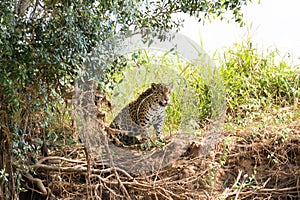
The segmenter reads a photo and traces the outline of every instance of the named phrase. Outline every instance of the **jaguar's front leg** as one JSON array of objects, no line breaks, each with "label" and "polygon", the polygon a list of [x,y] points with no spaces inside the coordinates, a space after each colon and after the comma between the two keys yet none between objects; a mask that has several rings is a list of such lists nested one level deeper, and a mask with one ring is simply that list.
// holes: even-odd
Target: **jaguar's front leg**
[{"label": "jaguar's front leg", "polygon": [[156,132],[156,137],[159,142],[163,142],[165,141],[163,137],[163,126],[164,118],[162,118],[158,120],[157,123],[153,124],[154,128]]}]

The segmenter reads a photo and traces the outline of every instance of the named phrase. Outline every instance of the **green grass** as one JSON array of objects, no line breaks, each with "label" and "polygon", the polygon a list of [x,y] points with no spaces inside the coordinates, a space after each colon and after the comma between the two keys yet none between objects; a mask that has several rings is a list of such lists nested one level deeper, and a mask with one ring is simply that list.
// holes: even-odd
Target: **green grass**
[{"label": "green grass", "polygon": [[254,124],[258,125],[269,124],[287,123],[299,118],[299,106],[298,102],[300,89],[300,82],[299,69],[282,61],[277,62],[279,55],[277,50],[261,53],[253,46],[249,39],[247,42],[239,43],[228,49],[218,61],[221,64],[217,68],[188,62],[178,55],[169,52],[165,53],[160,52],[140,51],[135,52],[127,57],[127,66],[123,72],[119,83],[113,91],[111,98],[115,106],[114,115],[125,105],[129,102],[134,99],[153,82],[172,82],[175,86],[173,91],[171,103],[167,109],[165,132],[172,133],[178,131],[196,134],[209,124],[219,120],[223,120],[225,112],[225,128],[235,129]]},{"label": "green grass", "polygon": [[[212,66],[206,64],[192,63],[185,60],[177,54],[173,54],[169,52],[164,53],[160,52],[138,51],[129,56],[126,70],[123,71],[123,78],[112,93],[111,99],[115,106],[113,115],[116,115],[119,110],[131,101],[137,98],[139,94],[147,88],[153,82],[173,83],[172,99],[170,104],[167,108],[166,121],[164,129],[166,133],[172,134],[178,131],[187,133],[188,134],[194,134],[206,124],[210,123],[213,117],[218,116],[221,109],[215,109],[212,111],[211,106],[216,107],[222,105],[222,102],[217,102],[221,99],[215,99],[220,97],[219,90],[222,82],[213,82],[213,78],[217,80],[212,71]],[[203,58],[206,59],[208,55],[204,55]],[[217,83],[220,87],[216,87]]]},{"label": "green grass", "polygon": [[227,111],[226,109],[227,122],[232,122],[236,124],[240,124],[252,122],[256,120],[260,120],[271,115],[276,119],[280,120],[281,116],[275,116],[281,108],[294,107],[296,110],[298,106],[299,91],[300,82],[299,69],[293,67],[282,61],[274,62],[279,55],[276,50],[264,55],[259,53],[253,46],[250,40],[246,43],[237,44],[227,51],[224,55],[222,66],[220,68],[220,74],[224,81],[224,85],[226,90],[226,99]]}]

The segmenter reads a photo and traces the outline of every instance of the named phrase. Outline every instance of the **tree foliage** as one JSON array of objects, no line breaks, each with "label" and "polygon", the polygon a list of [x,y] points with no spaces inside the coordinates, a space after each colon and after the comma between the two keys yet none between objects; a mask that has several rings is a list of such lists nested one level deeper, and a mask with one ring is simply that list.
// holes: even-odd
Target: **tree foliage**
[{"label": "tree foliage", "polygon": [[[22,189],[19,182],[20,178],[20,172],[27,171],[26,165],[29,155],[34,156],[41,147],[44,142],[31,143],[36,138],[45,140],[49,135],[45,130],[52,122],[54,111],[57,107],[59,100],[66,100],[74,82],[78,70],[82,68],[85,58],[95,47],[99,47],[103,41],[118,34],[145,28],[149,30],[162,30],[178,29],[180,25],[180,20],[175,21],[171,18],[173,13],[184,12],[196,17],[200,20],[216,17],[223,18],[226,11],[232,12],[232,16],[235,21],[242,24],[242,18],[241,7],[252,0],[232,0],[212,1],[208,0],[194,1],[179,0],[155,1],[120,0],[114,1],[76,0],[0,0],[0,7],[0,95],[0,135],[1,141],[0,170],[0,180],[2,184],[0,188],[0,198],[15,198],[17,193]],[[10,161],[15,160],[14,166]]]},{"label": "tree foliage", "polygon": [[[91,0],[85,1],[77,0],[61,1],[57,0],[47,1],[34,1],[22,0],[20,1],[1,1],[0,7],[1,11],[1,76],[2,94],[5,96],[3,104],[8,103],[9,107],[16,109],[24,100],[21,96],[32,86],[37,87],[48,86],[43,90],[54,89],[59,93],[65,89],[65,84],[73,81],[76,70],[81,67],[83,60],[88,53],[106,39],[122,32],[128,32],[130,27],[138,28],[161,29],[167,29],[178,28],[180,23],[172,20],[171,13],[184,12],[196,16],[199,20],[208,18],[212,16],[218,16],[222,17],[226,10],[231,10],[236,21],[241,22],[241,6],[248,1],[167,1],[163,2],[157,1],[152,1],[148,2],[142,1],[95,1]],[[47,92],[39,89],[35,90],[43,93]]]}]

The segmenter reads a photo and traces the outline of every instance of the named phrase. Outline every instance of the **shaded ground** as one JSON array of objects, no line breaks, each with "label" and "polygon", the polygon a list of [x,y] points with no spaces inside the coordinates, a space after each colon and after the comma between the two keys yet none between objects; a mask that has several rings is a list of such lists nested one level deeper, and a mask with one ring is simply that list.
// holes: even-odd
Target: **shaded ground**
[{"label": "shaded ground", "polygon": [[[196,142],[191,141],[182,143],[175,140],[162,150],[156,149],[146,155],[148,161],[152,159],[153,165],[147,163],[153,170],[135,173],[127,167],[131,165],[139,166],[139,163],[123,161],[123,165],[112,164],[109,158],[102,156],[104,151],[90,152],[81,146],[66,147],[52,152],[48,157],[41,158],[39,162],[32,166],[36,174],[35,178],[27,177],[27,187],[41,193],[40,195],[24,194],[23,199],[135,199],[300,199],[300,123],[289,124],[291,125],[266,127],[262,129],[253,127],[237,132],[222,132],[223,140],[216,145],[206,156],[198,155],[205,146],[200,140]],[[166,156],[170,158],[158,171],[155,166],[161,159],[160,153],[172,150],[183,156]],[[135,156],[140,156],[142,152],[134,152]]]}]

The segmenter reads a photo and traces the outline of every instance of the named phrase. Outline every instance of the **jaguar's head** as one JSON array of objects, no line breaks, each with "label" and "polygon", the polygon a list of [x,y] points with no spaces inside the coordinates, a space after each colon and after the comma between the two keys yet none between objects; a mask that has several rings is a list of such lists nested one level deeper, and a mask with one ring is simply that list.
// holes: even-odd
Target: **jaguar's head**
[{"label": "jaguar's head", "polygon": [[165,107],[169,104],[171,97],[172,84],[157,83],[153,83],[152,82],[151,87],[153,89],[155,96],[156,94],[157,100],[160,106]]}]

